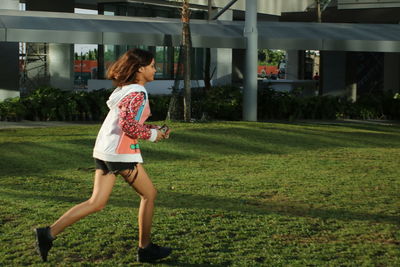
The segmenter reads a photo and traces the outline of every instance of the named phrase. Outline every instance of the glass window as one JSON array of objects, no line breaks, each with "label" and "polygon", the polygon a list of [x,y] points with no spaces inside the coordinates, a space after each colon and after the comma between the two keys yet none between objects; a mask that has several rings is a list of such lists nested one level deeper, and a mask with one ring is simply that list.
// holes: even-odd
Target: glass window
[{"label": "glass window", "polygon": [[[142,45],[138,46],[132,45],[105,45],[105,69],[120,56],[128,50],[134,48],[138,48],[150,51],[154,53],[157,71],[155,77],[157,79],[174,79],[178,70],[178,66],[183,63],[179,56],[180,47],[156,46],[148,46]],[[104,14],[111,15],[146,17],[157,17],[180,18],[181,14],[180,8],[174,7],[169,7],[145,4],[137,3],[106,3],[104,6]],[[192,79],[203,79],[204,59],[204,48],[193,48],[191,52],[191,65]],[[201,11],[193,10],[191,16],[194,19],[202,19],[206,18],[206,11]]]}]

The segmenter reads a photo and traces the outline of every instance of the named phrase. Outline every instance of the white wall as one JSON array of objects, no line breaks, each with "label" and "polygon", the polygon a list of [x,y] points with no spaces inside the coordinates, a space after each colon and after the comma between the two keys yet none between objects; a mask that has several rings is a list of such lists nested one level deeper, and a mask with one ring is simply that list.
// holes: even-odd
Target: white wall
[{"label": "white wall", "polygon": [[[174,85],[174,80],[156,80],[146,84],[146,88],[149,94],[153,94],[162,95],[171,94],[172,90],[172,88]],[[113,87],[112,82],[111,80],[97,80],[92,79],[88,80],[88,91],[90,91],[102,89],[109,89]],[[191,87],[204,87],[204,81],[202,80],[192,80],[191,83]],[[183,82],[182,80],[179,84],[179,88],[182,89],[183,87]]]},{"label": "white wall", "polygon": [[19,0],[1,0],[0,3],[0,9],[4,9],[19,10]]},{"label": "white wall", "polygon": [[0,101],[2,101],[8,98],[12,98],[21,96],[20,95],[20,92],[18,91],[2,89],[0,89]]},{"label": "white wall", "polygon": [[[174,85],[174,80],[156,80],[146,84],[146,88],[149,94],[171,94],[173,85]],[[192,80],[191,82],[191,86],[192,88],[197,87],[204,87],[204,81],[202,80]],[[184,83],[183,85],[183,81],[182,80],[179,84],[179,88],[183,90]]]}]

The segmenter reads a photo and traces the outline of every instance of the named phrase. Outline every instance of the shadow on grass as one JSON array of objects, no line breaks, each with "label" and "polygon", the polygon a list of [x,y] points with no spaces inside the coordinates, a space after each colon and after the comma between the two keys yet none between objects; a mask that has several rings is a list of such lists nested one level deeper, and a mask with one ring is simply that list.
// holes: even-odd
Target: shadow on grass
[{"label": "shadow on grass", "polygon": [[[14,175],[23,176],[47,174],[50,171],[61,169],[86,169],[94,166],[92,155],[92,151],[93,145],[92,140],[84,139],[79,139],[49,144],[31,142],[1,143],[0,148],[1,159],[0,164],[0,177]],[[156,158],[172,160],[179,160],[190,159],[191,157],[183,153],[163,151],[158,151],[154,153]],[[191,158],[197,158],[195,155]]]},{"label": "shadow on grass", "polygon": [[[293,128],[288,129],[282,126],[257,123],[258,124],[233,124],[232,126],[196,128],[176,132],[168,142],[156,144],[143,144],[145,157],[154,161],[177,160],[195,160],[205,158],[209,155],[238,155],[281,154],[331,147],[387,147],[390,143],[390,147],[399,147],[400,139],[393,129],[390,133],[366,132],[341,132],[339,127],[337,131],[329,131],[316,127],[311,129]],[[56,140],[49,139],[49,142],[6,142],[0,143],[0,152],[2,156],[0,163],[1,172],[0,176],[10,176],[10,173],[20,176],[33,174],[37,177],[53,169],[74,169],[93,167],[91,153],[94,140],[89,136],[85,138],[80,137],[69,140],[61,138],[56,134]],[[238,199],[193,195],[174,192],[162,192],[162,201],[158,201],[158,205],[170,208],[222,209],[246,213],[261,214],[273,213],[290,216],[305,217],[315,217],[325,219],[384,221],[392,223],[399,223],[400,217],[387,215],[359,213],[341,209],[323,209],[307,208],[294,203],[287,203],[254,201],[248,202]],[[32,187],[23,192],[1,192],[11,197],[21,199],[25,198],[64,202],[76,204],[86,199],[81,198],[31,193]],[[112,199],[110,204],[121,207],[131,207],[135,203],[121,199]],[[365,130],[390,130],[390,127],[363,125],[358,127]],[[2,188],[8,188],[17,191],[21,190],[18,184],[2,183]]]},{"label": "shadow on grass", "polygon": [[400,122],[391,123],[385,124],[387,125],[381,124],[377,124],[365,122],[360,122],[356,123],[352,122],[341,122],[336,125],[336,126],[350,128],[354,129],[371,131],[384,132],[388,132],[400,134]]},{"label": "shadow on grass", "polygon": [[[159,262],[153,263],[152,264],[157,266],[158,265],[164,265],[175,266],[179,266],[186,267],[184,266],[193,267],[203,267],[210,266],[210,264],[197,264],[183,263],[175,261],[171,259],[167,259]],[[175,252],[175,249],[172,251]]]},{"label": "shadow on grass", "polygon": [[53,144],[47,144],[32,142],[19,142],[13,143],[9,142],[0,144],[0,151],[2,159],[0,163],[1,171],[0,176],[7,176],[11,173],[19,173],[19,175],[29,175],[33,173],[35,174],[46,173],[47,170],[51,170],[59,168],[64,169],[70,163],[80,166],[84,161],[88,159],[87,154],[82,146],[64,146]]},{"label": "shadow on grass", "polygon": [[[321,127],[309,128],[287,128],[283,126],[258,123],[256,124],[235,124],[231,126],[195,128],[175,132],[168,141],[155,144],[143,143],[142,148],[145,159],[153,161],[178,160],[190,160],[202,158],[212,155],[220,156],[229,155],[243,155],[284,154],[324,148],[351,147],[363,148],[384,147],[400,147],[400,135],[393,131],[388,133],[389,127],[382,127],[366,125],[361,125],[360,128],[372,130],[386,130],[386,132],[341,132],[340,128],[343,124],[338,125],[338,130],[325,130]],[[94,139],[89,135],[74,133],[70,135],[60,132],[46,140],[36,142],[34,135],[23,142],[6,142],[0,143],[0,151],[2,158],[0,165],[2,171],[0,176],[5,176],[18,170],[19,175],[32,173],[39,174],[55,169],[64,169],[68,166],[85,167],[92,163],[91,154],[94,143]],[[63,135],[66,138],[58,138]]]},{"label": "shadow on grass", "polygon": [[[169,142],[162,145],[169,151],[158,151],[149,146],[144,146],[143,150],[146,159],[165,161],[165,160],[190,159],[203,158],[207,155],[214,155],[218,156],[231,155],[250,155],[287,154],[293,152],[309,151],[324,148],[366,148],[389,147],[400,147],[400,135],[383,133],[355,132],[344,132],[336,131],[332,132],[316,129],[288,129],[274,126],[266,129],[258,128],[225,128],[191,129],[184,132],[175,133]],[[177,147],[181,153],[171,154]]]},{"label": "shadow on grass", "polygon": [[[248,214],[262,215],[275,214],[286,216],[319,218],[325,220],[332,219],[348,221],[355,220],[378,222],[382,221],[393,224],[400,224],[400,216],[395,216],[379,214],[373,214],[350,211],[345,209],[320,209],[297,204],[289,201],[285,202],[250,200],[208,196],[195,195],[168,191],[161,191],[156,205],[172,209],[202,209],[221,210],[237,212]],[[58,202],[71,203],[72,206],[86,200],[87,198],[57,195],[34,193],[32,191],[18,192],[9,192],[0,189],[0,194],[9,198],[48,201],[53,203]],[[124,196],[112,197],[107,205],[128,208],[138,206],[138,197],[136,201],[133,194],[131,200]],[[15,189],[16,186],[10,185],[6,185],[2,188]]]},{"label": "shadow on grass", "polygon": [[[275,131],[280,132],[285,135],[293,137],[291,141],[285,142],[286,145],[290,145],[292,147],[299,147],[298,141],[299,142],[307,141],[303,144],[299,148],[306,148],[310,149],[318,147],[371,147],[369,148],[378,147],[400,147],[400,132],[399,134],[383,132],[344,132],[341,129],[325,131],[317,128],[313,129],[289,129],[274,126],[270,128]],[[311,144],[306,142],[311,139]]]}]

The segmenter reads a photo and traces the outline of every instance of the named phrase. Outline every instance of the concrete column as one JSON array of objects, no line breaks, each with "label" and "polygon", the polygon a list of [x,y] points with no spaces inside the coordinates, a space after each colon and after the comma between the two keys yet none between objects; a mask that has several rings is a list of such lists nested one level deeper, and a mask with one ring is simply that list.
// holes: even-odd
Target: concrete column
[{"label": "concrete column", "polygon": [[346,95],[345,87],[346,89],[346,53],[339,51],[324,51],[324,58],[322,62],[323,74],[321,77],[321,80],[323,88],[323,95]]},{"label": "concrete column", "polygon": [[[232,49],[220,48],[212,48],[211,51],[211,74],[214,69],[216,69],[212,78],[212,85],[224,85],[232,83]],[[233,10],[226,10],[217,20],[227,20],[231,21],[233,18]]]},{"label": "concrete column", "polygon": [[211,73],[214,69],[215,70],[212,77],[212,85],[224,85],[231,84],[232,82],[232,49],[227,49],[219,48],[217,49],[211,49]]},{"label": "concrete column", "polygon": [[300,62],[299,61],[299,50],[288,50],[286,54],[287,63],[286,64],[285,79],[292,80],[298,80],[299,78],[299,73],[300,65],[299,67]]},{"label": "concrete column", "polygon": [[[105,64],[104,59],[105,47],[103,44],[99,44],[97,49],[98,53],[97,58],[98,58],[97,77],[94,79],[104,79],[105,77]],[[98,10],[98,14],[100,15],[104,15],[104,3],[99,3],[97,4]]]},{"label": "concrete column", "polygon": [[346,93],[345,93],[349,101],[356,102],[357,98],[357,70],[358,66],[357,61],[357,57],[356,53],[352,52],[346,52],[346,65],[345,78],[346,88],[345,86]]},{"label": "concrete column", "polygon": [[[73,68],[74,64],[74,45],[68,44],[49,44],[48,61],[48,66],[50,77],[50,86],[61,89],[66,90],[72,90],[74,87],[74,72]],[[75,1],[73,0],[58,1],[50,0],[26,0],[26,10],[35,11],[63,12],[70,13],[74,12]]]},{"label": "concrete column", "polygon": [[[0,101],[1,101],[7,98],[16,97],[20,95],[19,86],[19,43],[13,42],[0,42]],[[0,3],[0,9],[4,9],[19,10],[19,0],[2,0]]]},{"label": "concrete column", "polygon": [[384,56],[384,91],[400,92],[400,53],[385,53]]},{"label": "concrete column", "polygon": [[69,90],[73,89],[74,79],[74,72],[73,65],[71,61],[74,57],[74,50],[72,45],[58,44],[49,44],[49,54],[48,58],[50,79],[50,85],[53,87],[65,90]]},{"label": "concrete column", "polygon": [[234,55],[232,58],[232,82],[234,83],[241,84],[243,83],[245,68],[245,62],[246,50],[244,49],[234,49],[233,48],[232,53]]},{"label": "concrete column", "polygon": [[243,120],[248,121],[257,121],[257,101],[258,83],[257,79],[258,57],[258,41],[257,18],[257,2],[253,0],[246,0],[245,25],[244,35],[246,39],[246,61],[245,80],[243,92]]}]

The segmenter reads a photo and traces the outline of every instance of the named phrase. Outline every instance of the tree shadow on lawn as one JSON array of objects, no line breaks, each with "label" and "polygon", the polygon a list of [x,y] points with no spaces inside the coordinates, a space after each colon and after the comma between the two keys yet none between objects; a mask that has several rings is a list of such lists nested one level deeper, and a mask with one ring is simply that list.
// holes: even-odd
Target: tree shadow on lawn
[{"label": "tree shadow on lawn", "polygon": [[[0,176],[6,177],[11,175],[24,176],[47,174],[49,171],[70,169],[73,170],[87,169],[94,166],[92,155],[92,145],[87,139],[63,142],[56,144],[47,144],[31,142],[16,142],[0,143],[0,150],[1,157],[0,166]],[[170,160],[183,160],[197,157],[192,157],[184,153],[165,151],[158,151],[150,155],[153,155],[161,160],[169,159]]]},{"label": "tree shadow on lawn", "polygon": [[[181,131],[172,134],[171,139],[157,144],[149,143],[142,143],[142,150],[146,161],[187,160],[196,160],[206,158],[210,155],[224,156],[229,155],[241,155],[284,154],[324,148],[351,147],[363,148],[380,147],[399,147],[400,138],[394,134],[361,132],[363,133],[325,131],[319,128],[307,129],[289,129],[275,125],[262,124],[258,123],[254,125],[233,124],[232,126],[217,128],[198,128]],[[2,171],[0,176],[17,175],[44,174],[50,170],[70,168],[76,169],[92,167],[92,150],[95,139],[85,138],[76,138],[70,140],[58,139],[47,142],[6,142],[0,143],[0,151],[2,158],[0,165]]]},{"label": "tree shadow on lawn", "polygon": [[388,124],[375,123],[361,122],[363,121],[358,122],[354,122],[350,121],[351,122],[347,122],[343,121],[345,122],[339,122],[336,124],[331,124],[331,126],[343,127],[361,130],[374,131],[378,132],[395,133],[400,134],[400,122],[386,123]]},{"label": "tree shadow on lawn", "polygon": [[[177,262],[172,259],[167,259],[169,258],[161,260],[162,261],[152,263],[152,265],[162,265],[162,264],[171,266],[194,267],[206,267],[211,265],[209,264],[193,264],[187,263]],[[177,248],[173,248],[173,254],[174,252],[176,253]]]},{"label": "tree shadow on lawn", "polygon": [[[286,202],[278,201],[266,200],[229,198],[223,197],[197,195],[167,191],[160,191],[156,206],[159,206],[171,209],[205,209],[238,212],[245,214],[264,215],[275,214],[294,217],[306,217],[317,218],[325,220],[329,219],[349,221],[355,220],[375,222],[383,222],[400,225],[400,216],[396,216],[380,214],[375,214],[356,212],[344,209],[324,209],[316,208],[303,204],[287,201]],[[46,194],[42,194],[36,190],[35,192],[26,190],[23,192],[10,192],[0,189],[0,195],[15,199],[24,200],[30,199],[31,200],[50,201],[49,205],[54,205],[55,202],[71,203],[71,207],[88,199],[89,196],[84,198],[69,196]],[[116,207],[129,208],[138,206],[139,199],[132,193],[132,198],[128,198],[124,196],[111,197],[108,205]],[[2,188],[16,189],[16,187],[10,185],[6,185]]]},{"label": "tree shadow on lawn", "polygon": [[398,134],[382,132],[344,132],[340,130],[328,131],[316,128],[314,129],[290,129],[273,126],[270,129],[284,133],[288,136],[292,136],[296,138],[292,145],[296,145],[296,139],[312,138],[313,142],[309,148],[313,146],[323,147],[327,146],[336,147],[366,147],[370,148],[375,147],[391,147],[400,146],[400,133]]},{"label": "tree shadow on lawn", "polygon": [[[186,267],[184,266],[193,267],[206,267],[211,265],[209,264],[196,264],[182,263],[176,262],[170,259],[166,259],[166,260],[161,261],[157,263],[152,263],[155,265],[159,265],[163,264],[171,266],[179,266]],[[173,253],[176,249],[174,247]]]},{"label": "tree shadow on lawn", "polygon": [[76,166],[81,166],[83,162],[87,162],[89,156],[84,151],[84,149],[79,149],[75,146],[68,147],[64,146],[60,146],[53,144],[47,144],[32,142],[17,142],[15,143],[9,142],[0,144],[0,151],[2,159],[0,163],[1,171],[0,176],[8,176],[11,174],[16,174],[20,176],[26,175],[46,173],[48,170],[61,169],[65,169],[68,164],[76,164]]},{"label": "tree shadow on lawn", "polygon": [[[282,127],[272,126],[269,128],[241,128],[237,127],[227,128],[222,128],[192,129],[174,134],[170,142],[165,146],[176,146],[183,150],[190,150],[202,153],[222,155],[243,154],[286,154],[294,151],[298,152],[324,148],[352,147],[359,148],[383,147],[400,145],[399,136],[392,134],[369,133],[367,132],[360,133],[348,132],[332,132],[316,129],[289,129]],[[151,158],[160,159],[157,155],[148,154]],[[163,156],[163,160],[168,159]]]}]

